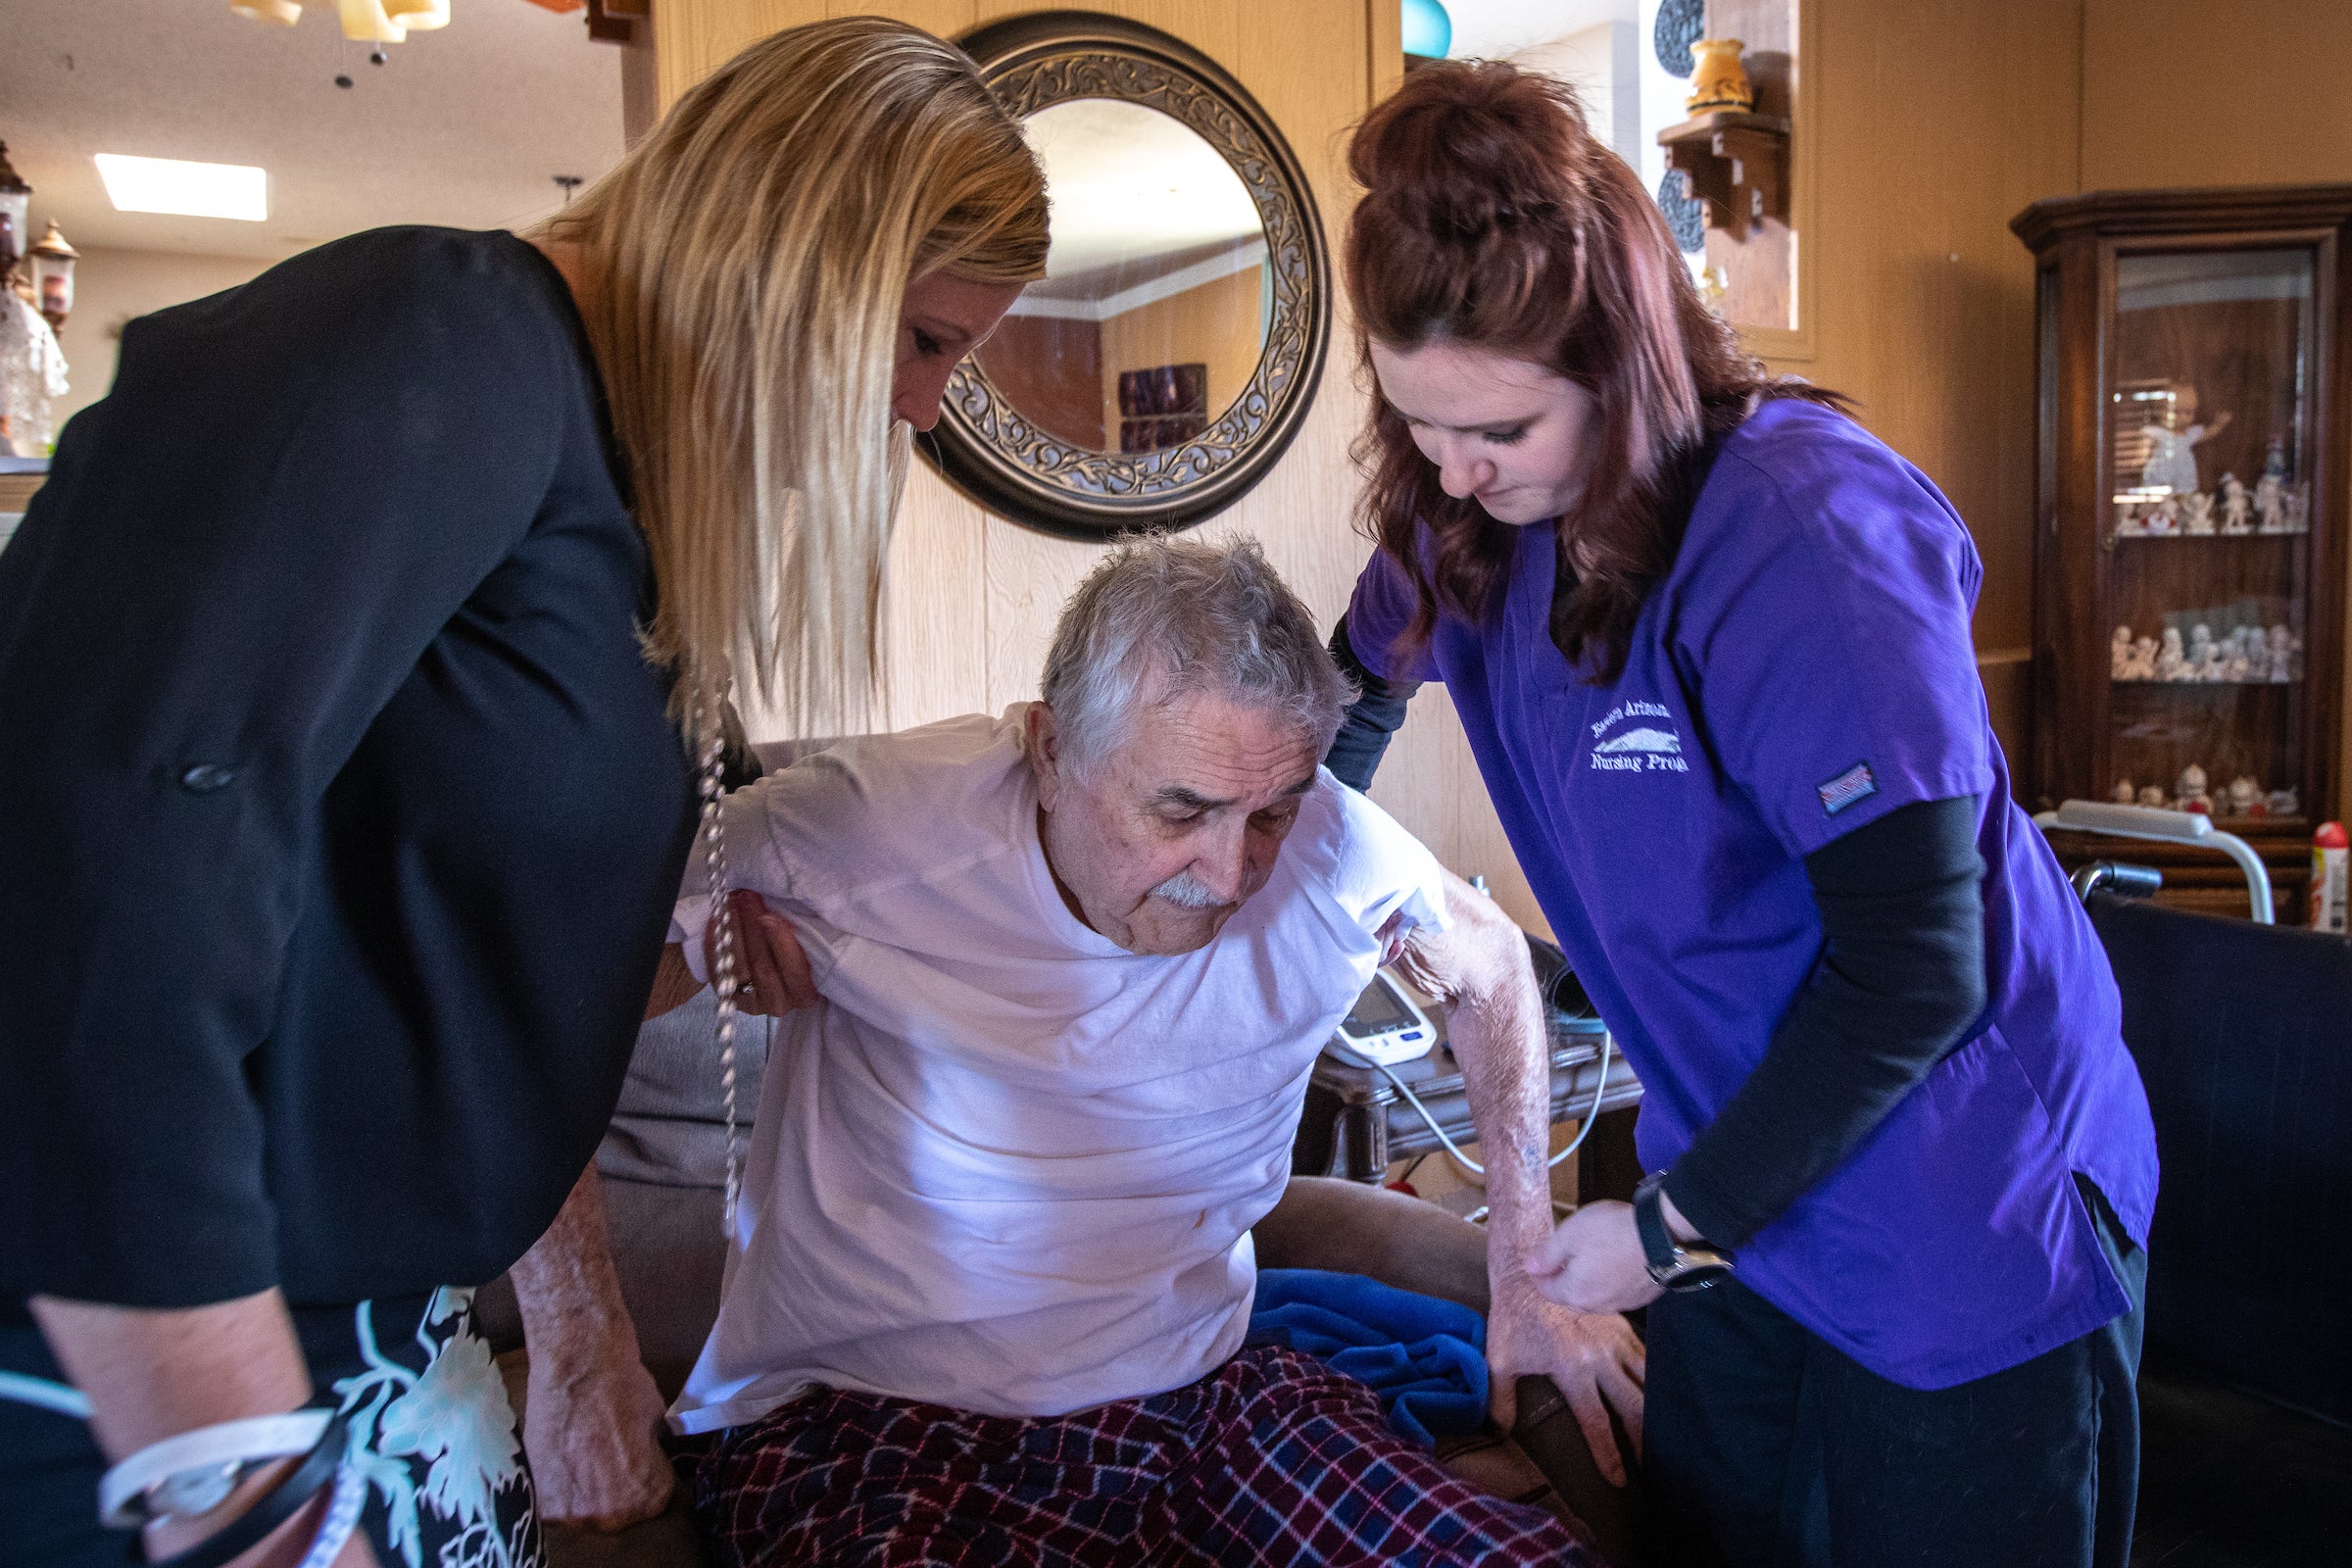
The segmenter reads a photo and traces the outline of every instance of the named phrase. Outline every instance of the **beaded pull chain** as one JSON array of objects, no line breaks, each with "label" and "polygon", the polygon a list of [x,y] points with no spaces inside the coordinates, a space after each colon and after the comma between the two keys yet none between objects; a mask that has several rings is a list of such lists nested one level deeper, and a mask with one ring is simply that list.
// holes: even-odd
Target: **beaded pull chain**
[{"label": "beaded pull chain", "polygon": [[700,832],[710,908],[710,919],[715,935],[711,980],[717,999],[715,1036],[717,1041],[725,1123],[725,1165],[722,1228],[731,1245],[740,1187],[737,1095],[737,1061],[735,1049],[737,971],[736,929],[727,902],[728,886],[722,815],[723,726],[720,720],[724,691],[711,693],[707,703],[699,778],[701,805]]}]

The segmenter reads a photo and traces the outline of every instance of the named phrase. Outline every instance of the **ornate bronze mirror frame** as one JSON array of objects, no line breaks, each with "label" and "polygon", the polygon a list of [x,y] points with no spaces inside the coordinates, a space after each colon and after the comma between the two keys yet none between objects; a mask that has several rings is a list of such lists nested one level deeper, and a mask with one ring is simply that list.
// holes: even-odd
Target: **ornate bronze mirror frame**
[{"label": "ornate bronze mirror frame", "polygon": [[[1267,473],[1298,429],[1319,382],[1330,332],[1330,264],[1317,213],[1300,167],[1269,117],[1230,75],[1197,50],[1148,25],[1089,13],[1054,11],[985,25],[961,40],[994,90],[1029,129],[1055,187],[1054,257],[993,340],[950,378],[939,426],[915,444],[950,481],[991,512],[1049,532],[1080,538],[1192,526],[1232,505]],[[1133,214],[1134,237],[1121,235],[1122,214]]]}]

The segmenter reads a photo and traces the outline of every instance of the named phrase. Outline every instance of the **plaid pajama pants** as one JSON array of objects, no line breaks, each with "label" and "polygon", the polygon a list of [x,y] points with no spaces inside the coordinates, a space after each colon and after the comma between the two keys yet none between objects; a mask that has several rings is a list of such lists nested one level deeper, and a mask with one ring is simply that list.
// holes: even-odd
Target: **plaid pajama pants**
[{"label": "plaid pajama pants", "polygon": [[1407,1565],[1534,1564],[1601,1568],[1551,1514],[1478,1492],[1390,1430],[1370,1390],[1291,1349],[1254,1346],[1200,1382],[1157,1396],[1047,1419],[996,1417],[827,1388],[811,1391],[754,1425],[730,1430],[693,1462],[695,1506],[723,1562],[743,1568],[858,1565],[862,1568],[1090,1568],[1117,1564]]}]

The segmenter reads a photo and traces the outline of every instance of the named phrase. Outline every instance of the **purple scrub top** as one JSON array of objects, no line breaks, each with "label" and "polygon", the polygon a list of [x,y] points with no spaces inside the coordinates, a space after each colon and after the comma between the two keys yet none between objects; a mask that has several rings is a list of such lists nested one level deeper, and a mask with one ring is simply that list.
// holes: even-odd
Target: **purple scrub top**
[{"label": "purple scrub top", "polygon": [[1753,1239],[1738,1259],[1742,1281],[1871,1371],[1913,1389],[1940,1389],[2010,1367],[2086,1333],[2129,1309],[2071,1173],[2088,1175],[2143,1246],[2158,1181],[2153,1130],[2142,1085],[2120,1035],[2120,1000],[2102,948],[2045,841],[2014,801],[1976,669],[1969,624],[1983,567],[1960,518],[1927,477],[1844,416],[1807,402],[1767,401],[1724,441],[1672,567],[1641,612],[1622,677],[1596,688],[1573,671],[1547,634],[1555,563],[1550,527],[1520,528],[1501,608],[1482,627],[1442,615],[1430,650],[1406,664],[1392,650],[1414,605],[1410,583],[1385,553],[1364,568],[1348,611],[1349,641],[1369,670],[1391,680],[1443,680],[1460,715],[1502,825],[1562,948],[1645,1088],[1637,1140],[1645,1168],[1669,1168],[1744,1081],[1820,957],[1824,936],[1801,858],[1906,804],[1980,796],[1989,1003],[1979,1033],[1944,1058],[1846,1160]]}]

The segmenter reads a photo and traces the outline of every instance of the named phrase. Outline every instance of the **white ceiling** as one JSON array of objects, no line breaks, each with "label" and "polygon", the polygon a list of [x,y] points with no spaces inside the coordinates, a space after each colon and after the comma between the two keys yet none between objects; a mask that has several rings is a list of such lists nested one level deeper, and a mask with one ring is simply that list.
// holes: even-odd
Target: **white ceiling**
[{"label": "white ceiling", "polygon": [[1607,22],[1636,23],[1638,0],[1443,0],[1453,29],[1448,55],[1453,58],[1502,58],[1528,46],[1567,36]]},{"label": "white ceiling", "polygon": [[[388,65],[369,66],[368,45],[343,42],[332,0],[311,4],[290,29],[237,18],[223,0],[5,0],[0,27],[0,135],[12,164],[32,187],[32,232],[53,218],[74,245],[277,259],[337,235],[397,221],[489,228],[526,223],[562,205],[553,174],[601,175],[622,153],[619,49],[587,39],[582,13],[559,16],[525,0],[454,0],[451,25],[385,47]],[[99,151],[261,166],[270,174],[270,216],[264,223],[114,212],[91,160]],[[339,71],[355,79],[350,90],[333,85]]]},{"label": "white ceiling", "polygon": [[1205,140],[1171,117],[1143,105],[1109,99],[1077,99],[1053,105],[1028,117],[1023,128],[1045,172],[1052,204],[1052,240],[1045,292],[1057,280],[1096,277],[1123,265],[1222,244],[1263,232],[1257,211],[1240,177]]}]

